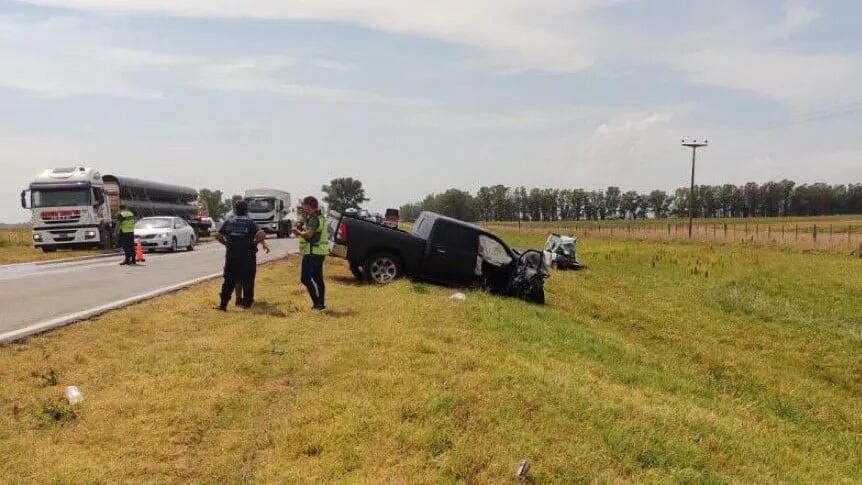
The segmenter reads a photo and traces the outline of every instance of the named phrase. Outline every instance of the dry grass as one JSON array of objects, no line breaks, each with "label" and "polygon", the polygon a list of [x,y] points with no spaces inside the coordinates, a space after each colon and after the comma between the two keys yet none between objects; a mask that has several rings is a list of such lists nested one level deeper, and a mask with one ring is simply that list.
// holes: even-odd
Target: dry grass
[{"label": "dry grass", "polygon": [[[471,291],[463,304],[447,299],[453,290],[402,281],[385,287],[355,286],[341,261],[327,263],[329,314],[313,313],[297,277],[297,259],[270,265],[258,271],[260,305],[252,311],[214,312],[216,282],[144,303],[0,350],[0,481],[121,482],[498,482],[510,480],[518,461],[530,457],[535,481],[859,482],[862,472],[862,260],[744,248],[586,240],[582,256],[591,269],[575,273],[555,273],[548,284],[549,306],[540,307]],[[62,403],[62,387],[80,385],[87,401],[72,409]],[[509,234],[515,245],[530,246],[541,242],[534,236]]]},{"label": "dry grass", "polygon": [[7,264],[67,258],[94,254],[98,252],[97,250],[63,250],[50,253],[46,253],[41,250],[33,248],[30,229],[0,229],[0,264]]}]

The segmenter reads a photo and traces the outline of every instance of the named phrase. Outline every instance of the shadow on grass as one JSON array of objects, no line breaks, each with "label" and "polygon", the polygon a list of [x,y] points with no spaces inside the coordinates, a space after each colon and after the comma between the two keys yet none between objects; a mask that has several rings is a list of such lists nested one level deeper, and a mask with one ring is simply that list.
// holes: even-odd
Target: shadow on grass
[{"label": "shadow on grass", "polygon": [[[252,312],[252,313],[282,318],[288,316],[288,313],[286,312],[276,304],[265,301],[257,300],[248,311]],[[291,309],[295,311],[295,308]]]},{"label": "shadow on grass", "polygon": [[331,280],[340,284],[348,285],[353,286],[366,286],[366,284],[358,280],[351,276],[339,275],[335,275],[330,277]]},{"label": "shadow on grass", "polygon": [[345,318],[357,315],[359,313],[353,309],[327,309],[324,314],[325,316],[338,319],[341,318]]}]

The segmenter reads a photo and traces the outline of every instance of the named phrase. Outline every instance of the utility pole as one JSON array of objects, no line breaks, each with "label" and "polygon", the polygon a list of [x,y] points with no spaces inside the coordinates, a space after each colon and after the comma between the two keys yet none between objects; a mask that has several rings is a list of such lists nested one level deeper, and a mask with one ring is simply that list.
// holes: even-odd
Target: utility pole
[{"label": "utility pole", "polygon": [[708,147],[708,140],[704,140],[700,142],[696,139],[689,140],[684,138],[683,137],[681,145],[692,149],[691,181],[689,199],[689,216],[688,235],[690,240],[692,237],[693,216],[694,208],[693,203],[694,201],[694,189],[696,157],[697,148],[702,147]]}]

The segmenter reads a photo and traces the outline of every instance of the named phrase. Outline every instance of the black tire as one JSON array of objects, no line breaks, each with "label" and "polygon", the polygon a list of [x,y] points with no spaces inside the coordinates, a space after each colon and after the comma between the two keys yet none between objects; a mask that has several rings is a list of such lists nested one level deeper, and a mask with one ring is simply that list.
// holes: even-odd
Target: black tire
[{"label": "black tire", "polygon": [[170,248],[169,247],[169,252],[173,253],[177,252],[177,239],[174,237],[172,240]]},{"label": "black tire", "polygon": [[194,250],[194,246],[196,242],[196,239],[193,235],[190,240],[189,244],[186,248],[187,251],[192,251]]},{"label": "black tire", "polygon": [[350,270],[354,277],[358,280],[363,280],[364,276],[363,268],[359,265],[351,262],[352,263],[349,263]]},{"label": "black tire", "polygon": [[382,252],[374,254],[367,258],[362,267],[364,268],[363,276],[366,281],[378,284],[387,284],[401,276],[403,272],[401,261],[395,254]]},{"label": "black tire", "polygon": [[111,232],[105,228],[101,228],[100,231],[100,238],[101,248],[106,251],[110,250],[113,246],[113,242],[111,238]]},{"label": "black tire", "polygon": [[50,253],[55,252],[57,251],[57,247],[53,246],[42,246],[41,249],[42,249],[44,253]]}]

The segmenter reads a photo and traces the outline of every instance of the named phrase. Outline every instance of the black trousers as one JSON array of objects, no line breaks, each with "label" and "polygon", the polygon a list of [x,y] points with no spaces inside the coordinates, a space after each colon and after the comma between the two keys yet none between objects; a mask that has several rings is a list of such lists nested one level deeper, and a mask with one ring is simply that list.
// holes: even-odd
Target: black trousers
[{"label": "black trousers", "polygon": [[254,287],[254,275],[256,271],[254,259],[247,257],[226,257],[223,275],[223,283],[220,294],[221,304],[224,308],[230,300],[236,286],[240,285],[242,288],[243,299],[240,303],[244,305],[249,305],[253,303]]},{"label": "black trousers", "polygon": [[122,248],[125,257],[124,262],[129,263],[135,262],[134,243],[134,237],[133,233],[124,233],[120,232],[118,238],[118,245]]},{"label": "black trousers", "polygon": [[301,269],[301,281],[306,287],[315,306],[325,306],[325,287],[323,275],[323,270],[324,256],[320,255],[303,255]]}]

